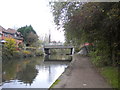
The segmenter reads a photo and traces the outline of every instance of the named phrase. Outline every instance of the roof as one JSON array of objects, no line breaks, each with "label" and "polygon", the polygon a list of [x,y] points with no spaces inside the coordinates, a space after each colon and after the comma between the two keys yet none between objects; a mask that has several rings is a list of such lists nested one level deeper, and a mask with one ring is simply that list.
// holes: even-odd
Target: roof
[{"label": "roof", "polygon": [[6,31],[13,34],[17,32],[15,29],[8,28]]},{"label": "roof", "polygon": [[7,30],[5,29],[1,26],[0,27],[0,32]]},{"label": "roof", "polygon": [[17,32],[17,30],[9,28],[7,30],[5,29],[0,25],[0,34],[2,34],[2,32],[5,33],[11,34],[15,34],[16,32],[16,34],[21,36],[23,35],[19,32]]},{"label": "roof", "polygon": [[15,29],[8,28],[7,30],[1,26],[0,27],[0,32],[4,31],[2,32],[4,32],[13,34],[17,32]]}]

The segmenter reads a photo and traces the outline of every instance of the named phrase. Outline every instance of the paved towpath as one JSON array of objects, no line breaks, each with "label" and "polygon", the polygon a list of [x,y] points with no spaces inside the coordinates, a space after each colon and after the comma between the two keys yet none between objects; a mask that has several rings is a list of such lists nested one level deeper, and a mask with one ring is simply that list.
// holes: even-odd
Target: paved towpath
[{"label": "paved towpath", "polygon": [[82,56],[78,55],[74,55],[73,57],[74,59],[71,63],[70,65],[63,74],[59,77],[60,81],[57,85],[54,86],[54,88],[111,88],[111,86],[107,84],[105,80],[99,73],[91,63],[89,59],[89,57]]}]

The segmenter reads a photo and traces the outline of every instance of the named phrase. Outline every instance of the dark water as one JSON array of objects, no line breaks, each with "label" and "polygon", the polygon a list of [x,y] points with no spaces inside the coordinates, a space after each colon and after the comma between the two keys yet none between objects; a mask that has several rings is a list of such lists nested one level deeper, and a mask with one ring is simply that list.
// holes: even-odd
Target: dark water
[{"label": "dark water", "polygon": [[[68,65],[71,62],[69,61],[65,61],[66,59],[70,60],[72,58],[69,56],[48,56],[44,57],[37,57],[29,58],[21,60],[14,60],[6,61],[2,62],[3,66],[2,64],[2,82],[3,82],[1,86],[0,87],[5,88],[49,88],[58,77],[63,73],[65,69]],[[62,60],[64,61],[61,61]]]}]

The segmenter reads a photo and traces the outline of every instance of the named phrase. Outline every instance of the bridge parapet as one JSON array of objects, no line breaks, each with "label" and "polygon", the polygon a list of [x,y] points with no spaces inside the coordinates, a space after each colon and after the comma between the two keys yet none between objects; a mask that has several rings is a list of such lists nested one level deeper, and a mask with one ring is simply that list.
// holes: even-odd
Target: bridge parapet
[{"label": "bridge parapet", "polygon": [[74,47],[73,46],[69,46],[68,44],[68,46],[62,45],[44,45],[44,50],[45,54],[50,54],[50,49],[71,49],[70,55],[71,53],[71,55],[74,54]]},{"label": "bridge parapet", "polygon": [[73,46],[69,46],[61,45],[44,45],[44,48],[53,49],[68,49],[75,48]]}]

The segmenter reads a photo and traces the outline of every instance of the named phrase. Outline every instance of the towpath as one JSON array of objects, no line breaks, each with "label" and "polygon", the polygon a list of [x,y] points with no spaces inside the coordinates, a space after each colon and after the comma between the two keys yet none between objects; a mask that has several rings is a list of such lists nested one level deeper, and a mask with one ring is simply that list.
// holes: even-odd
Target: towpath
[{"label": "towpath", "polygon": [[89,59],[89,57],[77,55],[74,55],[73,58],[73,60],[70,65],[66,70],[59,78],[60,82],[56,85],[55,84],[54,88],[111,88],[111,86],[107,84],[105,80],[99,73],[92,64]]}]

